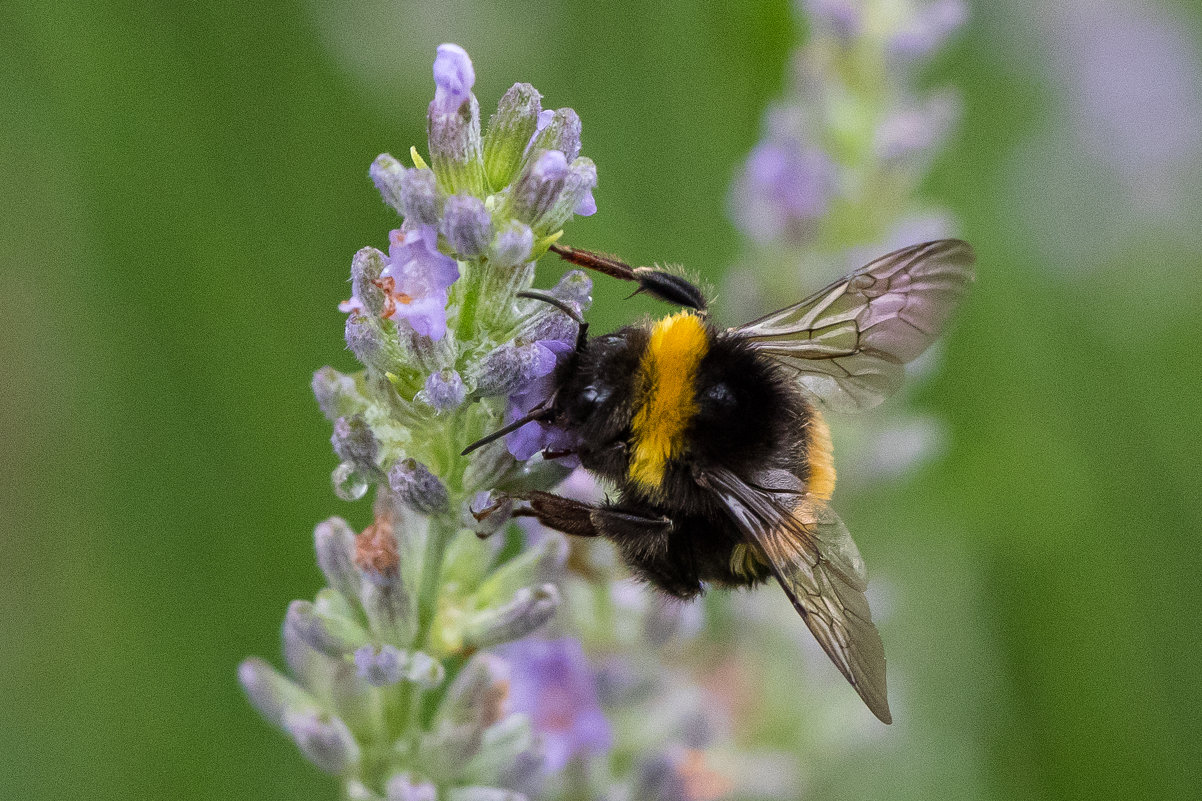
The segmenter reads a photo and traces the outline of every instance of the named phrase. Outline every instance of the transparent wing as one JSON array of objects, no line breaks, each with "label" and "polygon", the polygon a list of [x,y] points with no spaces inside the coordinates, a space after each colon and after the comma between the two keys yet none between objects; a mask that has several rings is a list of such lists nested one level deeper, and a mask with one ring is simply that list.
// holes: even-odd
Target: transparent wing
[{"label": "transparent wing", "polygon": [[716,469],[699,477],[699,483],[715,492],[748,541],[757,545],[767,559],[770,569],[823,649],[870,709],[882,722],[891,723],[887,694],[884,646],[872,619],[866,596],[867,578],[862,556],[840,518],[824,504],[814,504],[804,498],[798,479],[782,470],[768,470],[754,478],[754,487],[726,469]]},{"label": "transparent wing", "polygon": [[902,365],[916,358],[938,337],[956,305],[972,283],[974,255],[971,246],[961,240],[949,239],[920,244],[889,253],[798,303],[731,330],[729,334],[746,340],[757,350],[798,373],[798,381],[826,407],[838,411],[859,411],[874,407],[899,388],[903,375]]}]

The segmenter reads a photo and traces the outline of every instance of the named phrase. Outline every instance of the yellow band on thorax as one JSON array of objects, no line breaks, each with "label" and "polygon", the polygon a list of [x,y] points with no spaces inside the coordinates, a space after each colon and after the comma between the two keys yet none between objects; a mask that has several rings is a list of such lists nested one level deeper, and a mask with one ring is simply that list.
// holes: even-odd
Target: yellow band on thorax
[{"label": "yellow band on thorax", "polygon": [[637,406],[632,423],[632,450],[628,473],[629,479],[653,493],[661,488],[668,461],[681,455],[686,447],[683,435],[697,411],[695,382],[699,364],[708,351],[707,331],[701,319],[691,312],[684,311],[656,322],[641,360],[636,385],[638,389]]}]

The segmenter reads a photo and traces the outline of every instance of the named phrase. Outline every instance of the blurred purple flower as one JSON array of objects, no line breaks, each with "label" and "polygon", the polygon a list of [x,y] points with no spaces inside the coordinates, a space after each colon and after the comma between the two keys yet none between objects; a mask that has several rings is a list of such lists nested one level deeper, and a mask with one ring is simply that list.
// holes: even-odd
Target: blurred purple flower
[{"label": "blurred purple flower", "polygon": [[863,9],[853,0],[803,0],[802,7],[807,18],[818,24],[823,25],[840,38],[847,39],[859,33],[863,24]]},{"label": "blurred purple flower", "polygon": [[449,43],[438,46],[433,67],[433,75],[436,86],[435,96],[433,104],[440,112],[449,113],[456,111],[469,97],[475,81],[474,68],[466,51],[458,45]]},{"label": "blurred purple flower", "polygon": [[1157,184],[1182,182],[1183,169],[1196,168],[1202,153],[1202,58],[1185,22],[1158,3],[1077,2],[1039,21],[1050,29],[1053,64],[1065,85],[1076,130],[1091,154],[1117,169],[1136,189],[1155,196]]},{"label": "blurred purple flower", "polygon": [[908,162],[921,168],[942,144],[957,121],[960,111],[959,99],[954,92],[944,92],[905,106],[890,114],[877,128],[874,145],[878,157],[892,165],[904,165]]},{"label": "blurred purple flower", "polygon": [[595,676],[579,642],[573,639],[544,640],[528,639],[504,646],[499,652],[510,665],[510,700],[512,711],[528,713],[535,731],[542,736],[546,771],[553,773],[562,769],[573,757],[604,753],[612,745],[612,733],[600,707]]},{"label": "blurred purple flower", "polygon": [[924,58],[942,45],[967,20],[967,8],[962,0],[934,0],[916,9],[905,26],[891,37],[888,43],[889,49],[894,56],[908,61]]},{"label": "blurred purple flower", "polygon": [[742,173],[735,182],[731,200],[731,213],[736,223],[748,237],[761,242],[770,242],[783,237],[802,241],[808,236],[811,226],[825,214],[831,196],[835,189],[836,167],[826,154],[815,148],[769,141],[760,144],[753,150]]},{"label": "blurred purple flower", "polygon": [[437,235],[433,226],[422,225],[409,230],[399,229],[390,232],[389,262],[380,275],[380,287],[387,295],[383,317],[396,321],[404,320],[418,333],[437,341],[445,335],[448,288],[460,276],[456,262],[437,250]]}]

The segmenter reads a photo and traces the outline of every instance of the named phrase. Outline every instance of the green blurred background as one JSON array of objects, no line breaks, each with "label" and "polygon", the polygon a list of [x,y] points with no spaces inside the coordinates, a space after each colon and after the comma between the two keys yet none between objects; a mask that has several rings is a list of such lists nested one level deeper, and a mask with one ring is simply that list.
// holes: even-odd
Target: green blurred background
[{"label": "green blurred background", "polygon": [[[351,370],[335,303],[347,296],[346,271],[357,247],[382,244],[395,221],[365,176],[374,155],[422,143],[434,45],[456,40],[473,55],[485,109],[516,79],[535,83],[551,106],[572,105],[584,120],[586,151],[599,165],[598,215],[571,225],[571,242],[621,253],[636,261],[678,260],[716,280],[740,247],[724,208],[730,179],[757,138],[763,106],[778,93],[798,29],[785,2],[754,0],[726,10],[716,4],[472,3],[34,3],[0,5],[0,320],[0,520],[0,799],[332,798],[336,790],[249,709],[234,679],[237,661],[251,653],[275,658],[284,606],[318,588],[310,527],[333,512],[364,519],[330,492],[329,430],[307,390],[312,370],[326,363]],[[814,798],[1197,798],[1202,791],[1202,605],[1198,588],[1202,254],[1198,155],[1175,120],[1140,120],[1150,141],[1183,134],[1176,162],[1107,166],[1073,114],[1070,60],[1105,51],[1107,38],[1061,36],[1090,5],[1072,2],[1047,13],[1015,2],[976,5],[968,28],[927,72],[932,85],[952,83],[964,92],[964,124],[924,191],[955,212],[980,255],[981,279],[946,348],[943,370],[919,391],[918,405],[946,419],[952,436],[945,458],[903,479],[845,495],[840,505],[872,565],[886,565],[895,596],[884,634],[909,718],[834,766],[805,754]],[[1159,14],[1196,71],[1202,14],[1197,8],[1109,3],[1119,18]],[[654,308],[600,285],[592,318],[604,329]]]}]

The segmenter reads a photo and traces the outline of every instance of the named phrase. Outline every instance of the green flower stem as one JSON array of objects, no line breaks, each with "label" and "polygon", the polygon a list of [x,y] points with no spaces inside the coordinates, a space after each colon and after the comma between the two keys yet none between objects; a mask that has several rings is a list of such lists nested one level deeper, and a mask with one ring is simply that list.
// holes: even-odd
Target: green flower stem
[{"label": "green flower stem", "polygon": [[[415,653],[425,649],[436,614],[441,585],[442,568],[448,544],[458,530],[457,526],[444,518],[433,518],[428,531],[417,600],[418,627],[409,650]],[[407,730],[414,736],[421,736],[420,720],[424,692],[412,682],[404,682],[395,704],[388,715],[390,732],[395,736]]]}]

